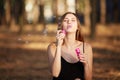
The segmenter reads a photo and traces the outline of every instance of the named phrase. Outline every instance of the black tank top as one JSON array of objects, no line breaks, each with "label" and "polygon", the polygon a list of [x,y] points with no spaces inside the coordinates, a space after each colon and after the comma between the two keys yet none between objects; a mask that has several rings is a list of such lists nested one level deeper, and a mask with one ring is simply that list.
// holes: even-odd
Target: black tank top
[{"label": "black tank top", "polygon": [[57,77],[53,77],[53,80],[75,80],[77,78],[81,79],[79,80],[84,80],[84,68],[83,63],[80,62],[72,63],[67,62],[62,56],[61,59],[61,63],[62,67],[61,65],[61,71],[58,77],[56,78]]}]

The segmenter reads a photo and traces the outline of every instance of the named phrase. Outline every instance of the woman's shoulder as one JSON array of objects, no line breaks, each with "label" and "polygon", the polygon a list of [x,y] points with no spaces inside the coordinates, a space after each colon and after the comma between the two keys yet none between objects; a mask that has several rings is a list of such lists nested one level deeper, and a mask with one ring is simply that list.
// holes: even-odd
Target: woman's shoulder
[{"label": "woman's shoulder", "polygon": [[92,48],[91,44],[87,42],[84,42],[83,45],[87,48]]},{"label": "woman's shoulder", "polygon": [[90,43],[85,42],[83,45],[84,45],[85,53],[90,53],[88,54],[92,53],[92,47]]},{"label": "woman's shoulder", "polygon": [[86,51],[91,50],[92,50],[92,47],[90,43],[86,42],[80,42],[79,40],[79,46],[84,46],[82,47],[86,50],[84,51],[88,50]]},{"label": "woman's shoulder", "polygon": [[82,46],[89,48],[87,47],[91,47],[91,44],[87,42],[82,42],[78,41],[79,46],[84,45]]},{"label": "woman's shoulder", "polygon": [[56,42],[53,42],[48,45],[48,49],[55,49],[56,47]]},{"label": "woman's shoulder", "polygon": [[53,42],[49,44],[47,50],[48,55],[50,56],[54,56],[55,54],[56,47],[56,43],[54,42]]}]

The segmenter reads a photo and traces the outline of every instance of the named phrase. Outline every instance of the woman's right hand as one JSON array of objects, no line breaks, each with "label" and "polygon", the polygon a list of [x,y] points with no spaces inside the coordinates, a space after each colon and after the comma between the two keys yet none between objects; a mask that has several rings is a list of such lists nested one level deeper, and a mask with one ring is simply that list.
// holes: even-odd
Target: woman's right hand
[{"label": "woman's right hand", "polygon": [[57,46],[61,46],[63,44],[63,40],[65,37],[65,33],[62,32],[62,30],[58,30],[57,33],[56,37],[57,41]]}]

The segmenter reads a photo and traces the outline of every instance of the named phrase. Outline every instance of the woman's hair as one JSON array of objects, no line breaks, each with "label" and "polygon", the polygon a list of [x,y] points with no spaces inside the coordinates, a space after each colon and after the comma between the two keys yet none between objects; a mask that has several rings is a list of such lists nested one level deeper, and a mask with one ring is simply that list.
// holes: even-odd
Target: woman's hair
[{"label": "woman's hair", "polygon": [[67,12],[62,16],[61,17],[58,23],[58,29],[62,29],[63,27],[62,28],[62,23],[64,19],[67,14],[72,14],[76,17],[78,26],[78,29],[76,31],[76,40],[84,42],[84,39],[81,33],[80,22],[80,20],[78,18],[77,14],[76,14],[72,12]]}]

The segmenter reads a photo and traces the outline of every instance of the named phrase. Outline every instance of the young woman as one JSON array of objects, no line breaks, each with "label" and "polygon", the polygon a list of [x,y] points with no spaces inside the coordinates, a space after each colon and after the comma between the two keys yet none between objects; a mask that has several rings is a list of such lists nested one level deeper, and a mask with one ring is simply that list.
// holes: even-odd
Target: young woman
[{"label": "young woman", "polygon": [[49,45],[47,50],[48,54],[49,61],[50,65],[50,70],[52,74],[53,78],[53,80],[92,80],[92,68],[93,58],[92,49],[90,45],[90,44],[84,42],[83,37],[81,35],[81,29],[80,22],[76,14],[71,12],[66,12],[61,18],[61,22],[60,27],[61,29],[57,31],[57,33],[56,37],[57,41]]}]

